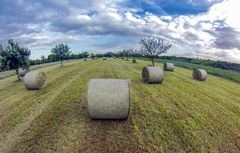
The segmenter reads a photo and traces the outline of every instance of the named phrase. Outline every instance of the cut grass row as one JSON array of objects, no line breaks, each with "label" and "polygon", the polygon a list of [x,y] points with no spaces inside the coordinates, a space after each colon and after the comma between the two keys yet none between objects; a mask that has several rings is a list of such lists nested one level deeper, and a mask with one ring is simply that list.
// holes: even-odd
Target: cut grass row
[{"label": "cut grass row", "polygon": [[[120,126],[123,124],[114,122],[110,123],[106,122],[105,128],[98,122],[89,122],[89,119],[86,113],[86,84],[89,78],[99,76],[97,77],[106,78],[110,77],[114,75],[111,70],[111,67],[104,68],[104,64],[102,68],[97,67],[95,62],[89,67],[87,72],[82,75],[80,79],[73,82],[72,86],[66,89],[64,95],[58,95],[53,102],[54,104],[43,112],[39,117],[35,124],[24,133],[24,137],[18,145],[20,147],[14,148],[13,152],[20,152],[34,150],[38,152],[50,152],[54,151],[75,152],[83,151],[92,152],[97,152],[103,150],[107,151],[117,146],[109,146],[103,147],[105,142],[101,142],[102,137],[105,137],[108,131],[106,131],[106,127],[111,128],[113,132],[116,129],[111,125]],[[122,130],[118,130],[115,134],[123,132]],[[93,145],[92,141],[100,142]],[[103,131],[101,138],[100,131]],[[120,142],[122,147],[124,142]],[[118,134],[120,136],[124,136],[126,135]],[[32,144],[40,144],[36,145],[32,146]],[[131,129],[131,126],[127,127]],[[98,134],[98,137],[94,136]],[[109,136],[112,134],[108,134],[108,138]],[[123,129],[123,131],[128,129]],[[123,149],[127,149],[126,147]]]},{"label": "cut grass row", "polygon": [[[56,96],[62,94],[66,88],[66,84],[77,74],[80,72],[84,72],[84,67],[79,67],[79,63],[71,63],[65,64],[64,68],[60,69],[59,66],[53,66],[44,68],[40,70],[45,72],[48,77],[46,85],[43,90],[35,91],[27,91],[21,82],[15,82],[15,85],[8,86],[5,90],[9,90],[6,94],[4,90],[1,91],[4,93],[4,99],[0,100],[1,107],[0,118],[0,141],[5,141],[12,138],[11,137],[12,130],[17,129],[20,131],[25,130],[20,127],[25,127],[25,123],[27,123],[32,120],[34,120],[36,116],[41,113],[44,109],[50,105],[52,100],[56,98]],[[14,93],[21,93],[17,95],[19,96],[14,96],[13,97]],[[5,81],[1,79],[0,85],[3,81],[5,84]],[[4,148],[0,143],[0,148],[3,149]],[[83,63],[82,66],[86,66],[86,63]],[[10,132],[10,138],[8,135]]]},{"label": "cut grass row", "polygon": [[[0,141],[0,149],[3,145],[7,152],[238,152],[240,148],[240,101],[239,84],[210,75],[206,81],[202,82],[196,81],[192,79],[190,70],[176,67],[174,72],[165,72],[165,78],[163,84],[143,84],[141,77],[141,69],[150,63],[147,61],[138,61],[138,64],[133,64],[129,61],[108,59],[75,63],[70,66],[65,66],[61,69],[55,68],[47,72],[48,80],[50,80],[43,89],[39,91],[31,92],[24,90],[24,87],[16,82],[12,85],[5,88],[10,91],[16,88],[15,92],[25,92],[33,94],[14,97],[20,103],[19,108],[17,103],[12,103],[14,109],[10,109],[5,113],[6,117],[16,113],[20,115],[9,118],[8,120],[17,120],[14,124],[10,124],[4,119],[0,117],[0,122],[5,128],[0,134],[2,141]],[[130,118],[126,121],[95,121],[89,119],[87,111],[87,101],[86,97],[87,87],[87,81],[92,78],[114,78],[129,79],[131,83],[131,105]],[[5,106],[12,95],[7,95],[4,101],[0,101],[0,106]],[[24,128],[26,129],[19,130],[26,121],[29,121],[29,125]],[[8,138],[16,141],[9,143],[3,138]],[[4,78],[0,83],[9,84]],[[0,90],[0,95],[6,92]],[[163,65],[157,62],[158,67]],[[28,100],[31,96],[35,97]],[[19,120],[18,116],[22,116]]]},{"label": "cut grass row", "polygon": [[[165,79],[162,85],[153,85],[149,86],[143,85],[139,78],[141,74],[141,68],[149,63],[140,61],[140,63],[122,73],[128,76],[131,76],[132,80],[136,80],[137,82],[133,84],[133,94],[137,94],[133,98],[134,107],[139,109],[137,113],[141,118],[133,118],[137,122],[135,126],[143,140],[150,148],[151,152],[155,152],[162,149],[166,152],[170,151],[179,152],[222,152],[238,152],[240,145],[240,117],[240,100],[239,85],[210,75],[206,82],[202,82],[194,81],[189,70],[176,67],[175,72],[165,72]],[[134,67],[139,70],[134,74]],[[162,64],[157,64],[157,66],[162,66]]]}]

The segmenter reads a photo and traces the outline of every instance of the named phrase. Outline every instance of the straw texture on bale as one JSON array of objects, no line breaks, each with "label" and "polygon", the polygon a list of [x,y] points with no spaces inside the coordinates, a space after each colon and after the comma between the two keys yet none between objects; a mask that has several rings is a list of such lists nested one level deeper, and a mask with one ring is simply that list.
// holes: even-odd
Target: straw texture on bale
[{"label": "straw texture on bale", "polygon": [[206,70],[202,69],[194,69],[192,75],[194,80],[195,79],[196,80],[203,81],[207,79],[207,75],[208,75]]},{"label": "straw texture on bale", "polygon": [[20,68],[18,70],[18,74],[20,77],[24,77],[27,72],[27,70]]},{"label": "straw texture on bale", "polygon": [[127,119],[129,115],[130,107],[130,91],[129,84],[127,80],[117,79],[91,79],[88,84],[88,93],[87,97],[88,105],[88,112],[91,119]]},{"label": "straw texture on bale", "polygon": [[23,81],[26,88],[30,90],[38,90],[42,88],[46,80],[46,76],[45,73],[41,72],[31,72],[27,73],[24,77]]},{"label": "straw texture on bale", "polygon": [[174,71],[174,64],[172,63],[164,63],[164,70],[169,71]]},{"label": "straw texture on bale", "polygon": [[162,83],[162,82],[164,78],[163,71],[160,67],[146,66],[148,67],[144,67],[142,71],[142,77],[144,81],[144,82],[151,83]]}]

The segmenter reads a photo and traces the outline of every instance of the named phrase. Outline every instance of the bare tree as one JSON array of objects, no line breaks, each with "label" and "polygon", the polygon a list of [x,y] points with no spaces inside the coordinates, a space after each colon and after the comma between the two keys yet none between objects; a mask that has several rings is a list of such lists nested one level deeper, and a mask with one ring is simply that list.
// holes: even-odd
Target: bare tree
[{"label": "bare tree", "polygon": [[158,57],[159,55],[167,52],[172,46],[172,44],[168,41],[162,38],[152,37],[145,37],[147,38],[143,38],[140,40],[141,50],[142,54],[147,57],[151,59],[152,63],[153,67],[154,65],[154,58]]},{"label": "bare tree", "polygon": [[137,47],[128,49],[129,51],[129,53],[133,58],[132,62],[135,63],[137,63],[136,59],[136,55],[137,56],[140,54],[139,49],[140,48]]},{"label": "bare tree", "polygon": [[130,50],[128,49],[123,49],[121,52],[122,56],[128,58],[125,60],[128,60],[129,56],[129,54]]}]

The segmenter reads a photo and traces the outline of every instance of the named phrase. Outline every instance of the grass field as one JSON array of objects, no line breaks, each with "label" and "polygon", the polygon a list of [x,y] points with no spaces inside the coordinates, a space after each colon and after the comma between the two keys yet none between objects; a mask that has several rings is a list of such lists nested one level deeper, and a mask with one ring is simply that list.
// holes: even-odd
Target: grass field
[{"label": "grass field", "polygon": [[[73,62],[65,63],[64,68],[59,68],[59,64],[39,69],[45,72],[48,78],[46,84],[42,90],[36,91],[27,91],[21,82],[17,82],[16,76],[10,77],[0,80],[0,152],[87,152],[91,153],[98,152],[133,152],[137,153],[144,152],[239,152],[240,148],[240,85],[236,83],[210,75],[206,81],[201,82],[193,80],[191,76],[191,71],[183,68],[176,67],[174,72],[166,72],[163,84],[143,84],[141,77],[141,69],[150,62],[146,61],[138,61],[138,64],[133,64],[129,61],[108,59],[104,60],[99,59],[82,62]],[[90,120],[87,111],[87,101],[86,97],[87,83],[90,78],[118,78],[129,79],[131,83],[131,111],[129,119],[125,121],[108,121]],[[158,67],[163,64],[157,63]]]},{"label": "grass field", "polygon": [[[194,69],[197,68],[197,69],[201,68],[207,70],[208,73],[212,74],[232,80],[236,82],[240,82],[240,73],[238,72],[237,72],[230,70],[226,70],[218,68],[217,68],[210,66],[203,65],[190,63],[178,61],[162,59],[156,59],[156,62],[164,63],[167,62],[173,63],[177,66],[186,68],[190,69]],[[147,60],[149,59],[144,59]]]}]

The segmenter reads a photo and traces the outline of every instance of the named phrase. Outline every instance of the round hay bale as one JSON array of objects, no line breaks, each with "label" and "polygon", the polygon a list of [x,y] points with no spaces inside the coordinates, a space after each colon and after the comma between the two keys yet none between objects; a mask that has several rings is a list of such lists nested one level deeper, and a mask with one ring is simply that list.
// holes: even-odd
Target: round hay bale
[{"label": "round hay bale", "polygon": [[163,71],[160,67],[146,66],[148,67],[144,67],[142,71],[142,77],[144,81],[144,82],[151,83],[162,83],[162,82],[164,78]]},{"label": "round hay bale", "polygon": [[134,59],[133,58],[132,63],[137,63],[136,59]]},{"label": "round hay bale", "polygon": [[164,63],[164,70],[169,71],[174,71],[174,64],[172,63]]},{"label": "round hay bale", "polygon": [[25,69],[19,68],[18,70],[18,74],[20,77],[24,77],[27,72],[27,70]]},{"label": "round hay bale", "polygon": [[203,81],[207,79],[207,75],[208,75],[206,70],[202,69],[194,69],[192,75],[194,80],[195,79],[196,80]]},{"label": "round hay bale", "polygon": [[88,84],[88,93],[87,97],[88,105],[88,112],[91,119],[127,119],[129,115],[130,107],[130,91],[129,84],[127,80],[115,79],[91,79]]},{"label": "round hay bale", "polygon": [[24,77],[23,81],[26,88],[30,90],[38,90],[42,88],[46,80],[46,76],[45,73],[41,72],[31,72],[27,73]]}]

